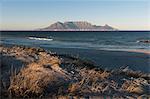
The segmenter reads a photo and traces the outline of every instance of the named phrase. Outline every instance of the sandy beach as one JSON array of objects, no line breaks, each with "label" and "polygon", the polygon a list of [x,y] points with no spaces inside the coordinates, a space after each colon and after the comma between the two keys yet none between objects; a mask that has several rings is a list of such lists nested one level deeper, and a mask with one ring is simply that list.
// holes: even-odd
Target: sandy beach
[{"label": "sandy beach", "polygon": [[150,55],[150,50],[127,50],[130,52],[135,52],[142,53]]},{"label": "sandy beach", "polygon": [[[1,78],[1,90],[2,94],[0,95],[4,98],[8,97],[29,98],[35,97],[50,98],[59,98],[57,99],[66,98],[94,98],[104,97],[113,98],[132,98],[149,97],[149,75],[148,69],[146,73],[146,69],[142,67],[148,63],[148,54],[145,54],[134,52],[104,51],[79,50],[75,49],[55,49],[50,48],[50,50],[46,50],[41,48],[30,47],[24,46],[0,46],[1,56],[1,69],[2,73]],[[112,64],[119,65],[118,67],[114,67],[110,69],[106,69],[106,65]],[[134,70],[130,68],[132,68],[132,64],[136,65],[139,64],[143,66],[139,67]],[[120,65],[127,63],[129,65]],[[118,60],[120,59],[125,59],[122,61]],[[140,71],[139,69],[140,68],[144,71]],[[98,65],[99,62],[102,65]],[[146,58],[146,60],[142,58]],[[145,64],[145,60],[147,63]]]},{"label": "sandy beach", "polygon": [[44,48],[55,52],[56,52],[60,54],[67,54],[76,56],[81,58],[90,60],[94,62],[97,66],[102,66],[100,67],[110,69],[114,69],[122,67],[126,67],[127,66],[131,69],[138,71],[147,72],[149,73],[150,71],[150,57],[148,53],[150,52],[146,51],[140,50],[122,51],[116,51],[100,50],[84,49],[65,48]]}]

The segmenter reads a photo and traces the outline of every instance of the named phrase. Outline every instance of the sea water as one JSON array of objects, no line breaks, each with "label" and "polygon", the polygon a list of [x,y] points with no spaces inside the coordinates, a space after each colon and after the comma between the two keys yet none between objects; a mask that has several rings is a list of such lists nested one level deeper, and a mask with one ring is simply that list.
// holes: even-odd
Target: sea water
[{"label": "sea water", "polygon": [[141,40],[150,40],[150,32],[146,31],[125,31],[119,32],[121,31],[105,32],[57,32],[39,31],[6,31],[0,33],[0,43],[2,44],[6,44],[25,45],[38,47],[57,48],[70,48],[87,49],[106,50],[121,50],[140,49],[149,50],[150,48],[150,43],[138,42]]}]

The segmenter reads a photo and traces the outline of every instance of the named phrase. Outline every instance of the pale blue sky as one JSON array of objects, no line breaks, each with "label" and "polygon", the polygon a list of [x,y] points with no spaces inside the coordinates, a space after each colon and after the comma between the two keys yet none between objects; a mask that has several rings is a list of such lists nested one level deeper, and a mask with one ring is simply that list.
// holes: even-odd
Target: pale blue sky
[{"label": "pale blue sky", "polygon": [[150,31],[150,1],[148,0],[2,0],[0,6],[1,13],[0,14],[1,21],[0,23],[1,29],[34,29],[38,28],[45,27],[57,21],[62,21],[60,22],[69,21],[87,21],[93,23],[91,24],[101,25],[108,24],[116,28],[124,30],[140,30],[149,29]]}]

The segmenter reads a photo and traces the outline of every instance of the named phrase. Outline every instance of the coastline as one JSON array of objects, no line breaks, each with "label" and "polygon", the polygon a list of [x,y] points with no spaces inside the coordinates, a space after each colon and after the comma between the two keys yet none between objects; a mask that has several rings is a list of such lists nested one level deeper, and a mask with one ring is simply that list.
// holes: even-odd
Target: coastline
[{"label": "coastline", "polygon": [[133,52],[142,53],[150,55],[150,50],[138,49],[134,50],[128,50],[126,51]]},{"label": "coastline", "polygon": [[[150,49],[145,50],[147,49],[105,49],[105,51],[112,51],[125,52],[132,52],[145,54],[150,55]],[[100,48],[100,50],[101,50],[101,49]]]},{"label": "coastline", "polygon": [[[145,50],[141,49],[143,50],[100,50],[88,49],[70,48],[63,48],[45,47],[40,47],[42,48],[49,51],[55,52],[59,54],[64,54],[78,57],[82,59],[85,59],[91,61],[96,65],[106,69],[110,70],[123,67],[126,66],[128,66],[130,69],[138,71],[145,72],[149,73],[150,71],[150,61],[149,51]],[[7,46],[10,47],[15,45],[9,44],[4,44],[4,46]],[[27,47],[31,47],[33,46],[29,46]],[[36,47],[35,45],[34,47]]]},{"label": "coastline", "polygon": [[50,50],[59,54],[65,54],[72,55],[76,56],[80,58],[89,60],[93,62],[98,66],[102,66],[101,67],[106,69],[107,68],[109,70],[118,68],[122,67],[127,66],[131,69],[138,71],[146,72],[149,73],[150,71],[150,65],[149,61],[150,57],[149,54],[141,52],[127,51],[123,50],[125,51],[111,50],[101,50],[85,49],[68,48],[50,48],[42,47],[45,49]]},{"label": "coastline", "polygon": [[[1,53],[1,57],[2,61],[1,65],[2,73],[2,87],[1,85],[2,93],[2,97],[6,97],[11,95],[11,97],[38,97],[42,95],[43,99],[45,97],[63,98],[62,97],[68,98],[66,97],[85,97],[104,97],[123,98],[148,97],[149,83],[149,73],[142,72],[133,70],[127,67],[118,68],[110,70],[104,68],[98,67],[92,61],[75,56],[67,54],[60,54],[54,51],[50,50],[46,50],[41,48],[22,46],[11,46],[7,47],[2,46],[0,47]],[[100,51],[101,53],[105,54],[109,55],[108,52]],[[132,55],[137,55],[137,53],[132,53]],[[115,54],[117,52],[109,52]],[[59,49],[63,52],[65,50]],[[124,53],[125,56],[128,53]]]}]

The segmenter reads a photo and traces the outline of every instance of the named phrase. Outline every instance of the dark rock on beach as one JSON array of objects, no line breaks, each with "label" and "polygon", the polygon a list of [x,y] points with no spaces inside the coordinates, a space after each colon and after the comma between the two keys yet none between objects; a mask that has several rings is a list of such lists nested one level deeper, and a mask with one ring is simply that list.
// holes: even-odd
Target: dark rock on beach
[{"label": "dark rock on beach", "polygon": [[140,40],[136,42],[145,43],[150,43],[150,40]]}]

